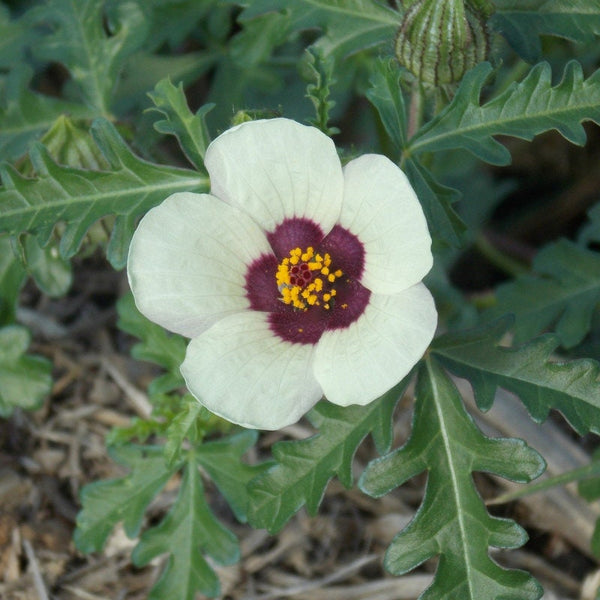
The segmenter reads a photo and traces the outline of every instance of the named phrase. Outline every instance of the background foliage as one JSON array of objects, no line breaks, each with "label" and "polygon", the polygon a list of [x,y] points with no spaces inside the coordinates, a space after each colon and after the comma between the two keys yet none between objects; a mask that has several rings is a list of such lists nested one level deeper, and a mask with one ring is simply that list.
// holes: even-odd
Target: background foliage
[{"label": "background foliage", "polygon": [[[122,478],[95,482],[83,489],[75,541],[81,552],[101,551],[113,527],[122,522],[127,536],[138,539],[131,560],[141,566],[164,554],[167,561],[149,597],[192,600],[198,592],[218,597],[220,584],[212,566],[232,564],[239,559],[239,541],[211,508],[205,485],[215,486],[238,521],[276,533],[302,506],[315,515],[331,477],[354,486],[353,459],[359,445],[370,435],[379,454],[360,476],[360,490],[377,498],[424,471],[428,480],[421,506],[410,524],[395,537],[386,554],[385,566],[398,576],[437,556],[437,576],[420,598],[539,598],[543,590],[527,572],[501,569],[489,556],[489,547],[517,548],[528,536],[515,522],[489,515],[474,484],[472,472],[483,471],[524,483],[540,475],[544,458],[520,439],[489,439],[475,426],[449,374],[469,380],[481,411],[490,409],[499,386],[517,395],[533,419],[541,422],[556,410],[575,434],[600,433],[600,318],[600,205],[595,192],[575,216],[560,211],[560,192],[537,180],[544,194],[530,195],[531,182],[509,168],[520,142],[553,131],[574,145],[583,145],[600,120],[600,8],[587,0],[520,0],[468,1],[468,8],[490,7],[488,56],[453,86],[427,86],[393,58],[395,36],[411,3],[370,0],[26,0],[0,4],[0,416],[39,407],[52,388],[51,363],[27,350],[32,336],[18,318],[19,291],[31,284],[53,298],[67,295],[75,267],[89,254],[102,252],[115,270],[124,268],[129,242],[139,217],[174,191],[207,191],[210,185],[202,160],[210,139],[242,119],[280,115],[311,123],[335,138],[343,159],[368,150],[386,154],[405,170],[419,196],[434,240],[435,266],[427,281],[435,296],[443,330],[414,374],[369,406],[342,408],[321,402],[307,416],[315,434],[307,439],[276,443],[267,458],[249,464],[245,458],[258,442],[258,432],[239,430],[208,413],[184,390],[179,368],[187,342],[144,319],[128,294],[118,302],[119,328],[137,339],[132,356],[156,364],[158,374],[148,387],[153,414],[113,431],[107,441],[114,460],[128,470]],[[415,376],[416,388],[412,433],[402,446],[391,451],[394,408]],[[167,515],[149,525],[144,517],[151,502],[171,480],[180,488]],[[486,282],[464,273],[464,261],[475,254],[493,276]],[[545,213],[556,216],[560,227],[525,227]],[[591,484],[585,492],[591,500],[598,494]]]}]

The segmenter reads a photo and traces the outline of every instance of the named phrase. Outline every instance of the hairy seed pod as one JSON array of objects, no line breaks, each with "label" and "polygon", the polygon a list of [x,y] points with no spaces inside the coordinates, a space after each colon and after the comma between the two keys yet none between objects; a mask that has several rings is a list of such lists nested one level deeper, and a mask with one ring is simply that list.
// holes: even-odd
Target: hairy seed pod
[{"label": "hairy seed pod", "polygon": [[398,61],[424,83],[436,85],[452,84],[460,80],[465,72],[486,58],[488,50],[488,38],[485,23],[481,20],[480,13],[472,10],[470,3],[465,6],[463,0],[414,0],[407,9],[397,36],[395,50]]}]

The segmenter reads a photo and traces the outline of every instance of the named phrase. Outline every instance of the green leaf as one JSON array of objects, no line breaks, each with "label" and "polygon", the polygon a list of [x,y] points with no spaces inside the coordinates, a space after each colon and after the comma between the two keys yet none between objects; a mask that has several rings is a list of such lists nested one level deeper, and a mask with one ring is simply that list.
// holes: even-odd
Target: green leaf
[{"label": "green leaf", "polygon": [[278,531],[305,503],[310,514],[316,514],[328,482],[336,474],[344,486],[350,487],[353,481],[352,460],[357,448],[367,434],[371,433],[379,450],[383,453],[391,443],[391,417],[397,402],[407,385],[410,377],[406,379],[379,399],[365,406],[340,407],[329,403],[320,403],[306,416],[319,432],[305,440],[279,442],[273,446],[273,456],[278,463],[250,484],[249,488],[250,502],[247,518],[253,527],[268,529],[272,534]]},{"label": "green leaf", "polygon": [[384,60],[380,59],[375,63],[370,80],[371,87],[367,90],[366,95],[368,99],[378,112],[383,125],[392,142],[399,157],[406,145],[406,110],[400,84],[400,70],[399,63],[394,59]]},{"label": "green leaf", "polygon": [[[458,191],[440,184],[433,175],[417,158],[408,156],[404,159],[402,166],[416,191],[425,213],[432,236],[450,246],[457,247],[466,228],[463,222],[451,206],[460,196]],[[378,111],[381,121],[390,138],[399,159],[406,145],[406,109],[400,85],[400,70],[396,61],[388,60],[380,60],[376,62],[370,81],[371,86],[365,95]]]},{"label": "green leaf", "polygon": [[306,63],[313,81],[307,85],[307,96],[315,107],[316,117],[308,121],[329,136],[339,133],[338,127],[329,127],[330,111],[335,106],[336,102],[330,99],[330,86],[336,82],[333,74],[334,64],[332,59],[325,59],[320,50],[313,48],[309,48],[306,53],[307,59]]},{"label": "green leaf", "polygon": [[460,198],[460,193],[456,190],[439,183],[431,172],[416,158],[409,158],[403,163],[403,168],[416,192],[424,211],[432,237],[436,240],[452,247],[460,247],[463,234],[466,230],[466,226],[451,205]]},{"label": "green leaf", "polygon": [[149,504],[175,472],[179,466],[168,467],[165,462],[162,447],[126,445],[108,448],[110,455],[118,464],[127,467],[131,473],[122,478],[95,482],[84,486],[81,491],[81,500],[82,508],[77,517],[77,527],[74,534],[74,540],[78,549],[85,553],[102,551],[109,533],[122,520],[127,536],[132,539],[138,536],[145,512]]},{"label": "green leaf", "polygon": [[428,473],[427,485],[421,506],[408,526],[394,538],[386,553],[384,565],[392,573],[398,575],[406,573],[432,557],[440,556],[435,578],[430,587],[420,596],[420,600],[477,600],[499,598],[506,600],[535,600],[541,597],[542,590],[535,580],[525,572],[500,568],[489,556],[489,546],[504,548],[517,548],[527,540],[526,533],[513,521],[490,516],[474,486],[472,471],[490,472],[515,481],[526,482],[538,476],[544,469],[543,459],[522,441],[514,439],[489,439],[481,433],[465,410],[458,392],[452,382],[436,362],[430,358],[421,368],[417,384],[415,410],[411,437],[404,446],[384,457],[371,462],[361,477],[360,486],[367,493],[378,498],[424,471]]},{"label": "green leaf", "polygon": [[[90,170],[108,170],[111,166],[95,142],[88,124],[74,121],[71,117],[60,115],[39,141],[44,145],[55,162],[62,165]],[[24,175],[32,176],[36,173],[32,164],[29,169],[21,171]]]},{"label": "green leaf", "polygon": [[467,378],[472,384],[479,407],[483,410],[489,409],[492,405],[497,387],[501,387],[517,395],[537,422],[543,421],[551,409],[559,410],[581,436],[590,431],[600,433],[600,369],[597,362],[588,359],[560,362],[553,360],[552,355],[558,344],[557,339],[552,335],[543,336],[523,346],[515,348],[502,347],[498,344],[510,326],[510,318],[505,318],[485,327],[469,331],[447,334],[436,339],[430,350],[451,370],[458,376]]},{"label": "green leaf", "polygon": [[108,121],[99,118],[92,127],[92,133],[100,150],[111,167],[110,171],[87,171],[58,165],[43,146],[36,144],[29,155],[39,176],[35,179],[25,178],[12,168],[6,166],[0,170],[4,187],[0,191],[0,230],[11,234],[36,233],[42,244],[47,241],[56,223],[62,220],[67,224],[60,243],[60,255],[67,259],[76,253],[83,238],[91,225],[100,218],[110,214],[117,214],[117,220],[108,249],[108,257],[115,268],[123,268],[126,256],[122,249],[128,246],[134,227],[134,219],[162,201],[170,194],[179,191],[208,191],[208,177],[197,172],[149,163],[134,155]]},{"label": "green leaf", "polygon": [[216,598],[220,592],[219,580],[203,555],[208,553],[217,564],[228,565],[238,561],[240,554],[236,537],[216,520],[205,500],[203,487],[195,457],[192,453],[185,467],[181,487],[175,503],[167,515],[159,525],[145,531],[133,552],[132,559],[137,566],[144,566],[157,556],[167,553],[169,557],[167,564],[159,580],[151,590],[148,600],[162,600],[166,598],[174,600],[195,600],[197,592]]},{"label": "green leaf", "polygon": [[53,125],[57,118],[64,114],[69,114],[72,118],[89,119],[95,117],[94,112],[84,105],[33,92],[28,87],[32,74],[30,69],[23,67],[12,69],[7,77],[0,81],[0,158],[5,161],[17,159],[25,153],[32,142],[38,138]]},{"label": "green leaf", "polygon": [[324,56],[335,55],[340,58],[367,48],[385,43],[390,43],[400,25],[401,15],[390,8],[372,0],[253,0],[249,2],[234,2],[246,6],[238,19],[241,24],[269,12],[286,12],[290,17],[289,26],[290,33],[317,28],[323,30],[324,34],[315,44],[323,51]]},{"label": "green leaf", "polygon": [[57,298],[65,295],[72,283],[72,275],[70,264],[59,255],[58,245],[52,242],[43,249],[35,237],[25,235],[21,245],[23,260],[28,272],[33,278],[36,284],[45,295]]},{"label": "green leaf", "polygon": [[185,357],[186,347],[186,341],[182,336],[170,333],[160,326],[154,323],[141,314],[135,305],[133,294],[129,292],[119,299],[117,306],[119,318],[117,325],[120,329],[142,340],[132,348],[131,353],[134,358],[156,364],[164,368],[171,376],[170,380],[174,386],[169,389],[161,389],[162,394],[185,384],[179,369]]},{"label": "green leaf", "polygon": [[[54,235],[44,248],[34,236],[24,234],[15,239],[15,248],[23,264],[38,286],[44,293],[52,297],[59,297],[66,294],[72,282],[71,264],[60,255],[58,240]],[[109,165],[91,136],[88,127],[83,127],[62,114],[55,121],[41,139],[53,160],[60,164],[83,169],[104,170],[108,169]],[[29,161],[20,165],[21,174],[28,177],[35,175],[34,165]]]},{"label": "green leaf", "polygon": [[528,62],[534,62],[539,59],[542,50],[539,35],[552,35],[562,37],[575,42],[585,43],[593,41],[596,36],[600,35],[600,5],[589,0],[493,0],[497,10],[490,20],[491,27],[503,33],[513,48]]},{"label": "green leaf", "polygon": [[28,25],[27,18],[22,18],[11,19],[9,8],[3,4],[0,4],[0,69],[9,69],[23,61],[25,50],[35,41],[39,34],[36,30]]},{"label": "green leaf", "polygon": [[440,322],[447,323],[450,330],[462,329],[475,326],[479,320],[479,316],[476,309],[462,291],[453,285],[441,261],[435,260],[432,268],[425,278],[424,282],[433,295],[435,299]]},{"label": "green leaf", "polygon": [[[194,32],[203,19],[207,18],[210,11],[218,0],[128,0],[135,1],[146,19],[149,32],[146,46],[156,49],[160,48],[166,43],[172,49],[176,50],[183,44],[188,36]],[[122,0],[109,0],[109,6],[111,10],[117,9]]]},{"label": "green leaf", "polygon": [[146,108],[148,104],[147,99],[148,91],[156,86],[158,82],[166,78],[188,85],[192,83],[214,66],[219,56],[215,51],[199,51],[178,55],[149,54],[145,52],[139,52],[134,54],[125,61],[122,70],[122,74],[117,82],[113,97],[114,111],[120,114],[142,107]]},{"label": "green leaf", "polygon": [[232,38],[230,48],[231,56],[237,66],[244,69],[255,67],[269,58],[276,47],[283,44],[289,35],[291,19],[287,12],[267,12],[266,14],[255,17],[249,20],[243,20],[243,30]]},{"label": "green leaf", "polygon": [[104,0],[48,0],[45,4],[30,11],[29,18],[33,24],[42,25],[51,28],[51,33],[41,38],[33,48],[34,55],[41,60],[62,63],[70,72],[73,79],[79,86],[84,102],[96,111],[98,116],[110,116],[111,95],[124,59],[142,46],[148,34],[146,22],[142,9],[133,2],[122,2],[105,21]]},{"label": "green leaf", "polygon": [[463,148],[485,161],[497,165],[507,165],[511,161],[509,150],[491,136],[506,135],[528,140],[543,132],[554,129],[574,144],[583,145],[587,138],[581,122],[586,121],[600,122],[600,69],[585,80],[580,63],[572,61],[567,64],[561,81],[556,86],[552,86],[550,65],[546,63],[541,63],[532,68],[523,81],[511,84],[504,92],[480,106],[481,89],[492,73],[492,67],[487,63],[482,63],[466,74],[452,102],[439,114],[416,133],[409,143],[406,153],[418,153]]},{"label": "green leaf", "polygon": [[24,268],[17,258],[12,250],[10,237],[4,235],[0,235],[0,327],[6,325],[11,324],[15,321],[16,307],[20,290],[26,279],[26,272]]},{"label": "green leaf", "polygon": [[587,213],[590,222],[585,224],[580,231],[578,238],[578,243],[582,245],[588,245],[592,243],[600,244],[600,203],[596,203]]},{"label": "green leaf", "polygon": [[30,335],[26,328],[18,325],[8,325],[0,329],[0,417],[8,417],[16,407],[31,410],[38,408],[44,397],[50,393],[52,383],[51,372],[51,363],[42,357],[25,354],[30,342]]},{"label": "green leaf", "polygon": [[193,443],[201,439],[204,433],[201,426],[200,420],[208,411],[190,394],[185,394],[181,399],[182,405],[176,414],[170,420],[165,431],[167,438],[164,449],[165,459],[170,466],[180,459],[182,452],[182,446],[186,438],[190,438]]},{"label": "green leaf", "polygon": [[205,115],[213,108],[215,104],[204,104],[194,115],[189,108],[181,82],[176,88],[168,78],[160,81],[149,95],[156,108],[150,109],[162,113],[166,119],[155,122],[154,127],[159,133],[174,135],[188,159],[196,168],[202,170],[205,152],[210,141],[210,137],[205,122]]},{"label": "green leaf", "polygon": [[554,329],[564,347],[572,347],[580,343],[589,330],[593,313],[600,299],[600,254],[581,247],[566,239],[562,239],[543,248],[535,257],[532,267],[532,273],[500,286],[497,291],[497,304],[485,315],[491,320],[507,313],[512,313],[516,316],[515,328],[515,343],[519,344],[550,328]]},{"label": "green leaf", "polygon": [[197,455],[197,460],[208,474],[226,500],[240,522],[246,522],[247,518],[248,498],[247,484],[269,468],[272,463],[266,462],[259,465],[249,465],[242,462],[241,458],[256,442],[258,438],[258,432],[251,430],[247,430],[215,441],[207,442],[198,448]]}]

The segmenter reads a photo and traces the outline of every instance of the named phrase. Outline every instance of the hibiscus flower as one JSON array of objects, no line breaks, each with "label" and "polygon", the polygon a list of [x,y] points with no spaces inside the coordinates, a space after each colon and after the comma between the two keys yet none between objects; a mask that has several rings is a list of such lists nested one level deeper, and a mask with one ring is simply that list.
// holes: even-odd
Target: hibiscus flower
[{"label": "hibiscus flower", "polygon": [[146,317],[170,330],[191,338],[181,370],[190,392],[211,411],[237,424],[260,429],[277,429],[295,422],[324,396],[339,406],[370,403],[400,381],[420,359],[433,337],[438,318],[432,297],[421,281],[432,266],[431,241],[420,204],[404,173],[385,156],[370,154],[353,159],[343,169],[332,141],[318,130],[283,118],[244,123],[227,131],[210,143],[204,160],[211,179],[211,194],[175,193],[145,215],[134,234],[129,253],[128,276],[137,306]]}]

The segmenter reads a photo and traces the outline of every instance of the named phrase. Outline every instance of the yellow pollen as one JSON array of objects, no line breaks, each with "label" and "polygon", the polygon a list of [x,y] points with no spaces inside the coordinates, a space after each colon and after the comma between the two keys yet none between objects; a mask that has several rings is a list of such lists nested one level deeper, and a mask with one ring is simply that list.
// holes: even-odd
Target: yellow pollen
[{"label": "yellow pollen", "polygon": [[[344,273],[339,269],[331,272],[330,267],[332,260],[328,253],[320,254],[315,254],[314,248],[309,246],[305,249],[298,247],[292,249],[287,257],[283,258],[276,271],[276,282],[281,295],[281,301],[297,309],[305,311],[312,306],[321,306],[328,311],[332,307],[331,300],[337,293],[335,289],[329,285]],[[313,273],[324,276],[313,278]]]},{"label": "yellow pollen", "polygon": [[306,252],[301,255],[301,258],[303,262],[307,262],[311,260],[313,258],[314,252],[313,248],[312,247],[308,247],[306,251]]}]

